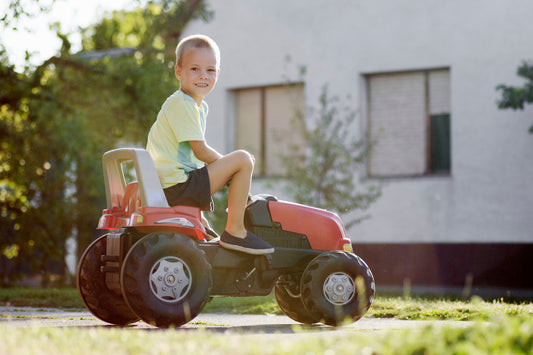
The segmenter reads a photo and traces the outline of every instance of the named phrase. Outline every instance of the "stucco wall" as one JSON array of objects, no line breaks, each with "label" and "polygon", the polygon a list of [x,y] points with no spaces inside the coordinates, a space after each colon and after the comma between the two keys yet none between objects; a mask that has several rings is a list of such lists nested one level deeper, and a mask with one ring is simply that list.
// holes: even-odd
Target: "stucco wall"
[{"label": "stucco wall", "polygon": [[285,82],[287,77],[296,80],[299,65],[306,65],[305,92],[307,105],[316,105],[321,86],[327,83],[333,94],[351,96],[354,108],[358,110],[361,129],[367,128],[365,74],[450,67],[451,101],[451,175],[383,180],[383,196],[369,211],[372,218],[351,229],[348,234],[356,242],[390,243],[407,242],[533,242],[533,135],[528,134],[528,128],[533,122],[533,106],[518,112],[498,110],[495,102],[498,96],[495,86],[501,83],[521,85],[522,81],[516,76],[516,69],[523,59],[533,59],[533,20],[533,2],[526,0],[507,1],[503,0],[436,1],[432,0],[377,0],[371,1],[337,0],[331,1],[228,0],[208,2],[215,18],[210,23],[194,22],[187,28],[186,34],[203,33],[210,35],[220,44],[222,55],[221,76],[214,92],[207,97],[210,108],[207,138],[212,145],[223,152],[232,151],[234,142],[231,89]]}]

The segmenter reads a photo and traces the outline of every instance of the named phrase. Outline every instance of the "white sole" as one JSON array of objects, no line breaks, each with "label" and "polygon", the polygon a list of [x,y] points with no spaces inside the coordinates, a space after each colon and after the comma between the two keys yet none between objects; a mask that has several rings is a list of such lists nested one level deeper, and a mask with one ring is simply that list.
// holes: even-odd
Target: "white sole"
[{"label": "white sole", "polygon": [[241,252],[254,255],[261,255],[273,253],[275,249],[274,248],[264,249],[252,249],[232,244],[225,243],[221,241],[219,241],[219,245],[227,249]]}]

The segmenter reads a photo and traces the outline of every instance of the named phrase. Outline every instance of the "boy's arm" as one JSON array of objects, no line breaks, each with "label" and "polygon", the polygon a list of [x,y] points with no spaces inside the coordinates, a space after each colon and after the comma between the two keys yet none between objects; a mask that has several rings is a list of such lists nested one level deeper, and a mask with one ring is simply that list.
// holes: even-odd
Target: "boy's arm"
[{"label": "boy's arm", "polygon": [[207,164],[207,165],[217,160],[223,156],[214,149],[208,145],[205,141],[189,141],[192,150],[196,157],[197,158]]}]

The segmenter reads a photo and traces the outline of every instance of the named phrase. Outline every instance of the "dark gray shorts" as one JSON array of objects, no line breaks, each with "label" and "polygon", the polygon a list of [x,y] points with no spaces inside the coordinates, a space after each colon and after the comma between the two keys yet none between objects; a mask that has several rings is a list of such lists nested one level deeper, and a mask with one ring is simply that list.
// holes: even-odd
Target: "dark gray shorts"
[{"label": "dark gray shorts", "polygon": [[213,204],[211,196],[209,174],[208,175],[207,165],[199,169],[189,172],[188,178],[185,182],[174,185],[164,189],[165,195],[170,206],[182,205],[198,207],[204,211],[213,211]]}]

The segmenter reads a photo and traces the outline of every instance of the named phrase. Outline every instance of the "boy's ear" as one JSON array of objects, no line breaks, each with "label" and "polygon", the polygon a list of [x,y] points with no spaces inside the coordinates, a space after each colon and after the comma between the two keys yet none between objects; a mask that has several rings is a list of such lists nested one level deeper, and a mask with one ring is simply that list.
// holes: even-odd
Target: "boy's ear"
[{"label": "boy's ear", "polygon": [[182,71],[181,67],[176,64],[174,70],[175,68],[175,75],[177,79],[181,81],[181,77]]}]

